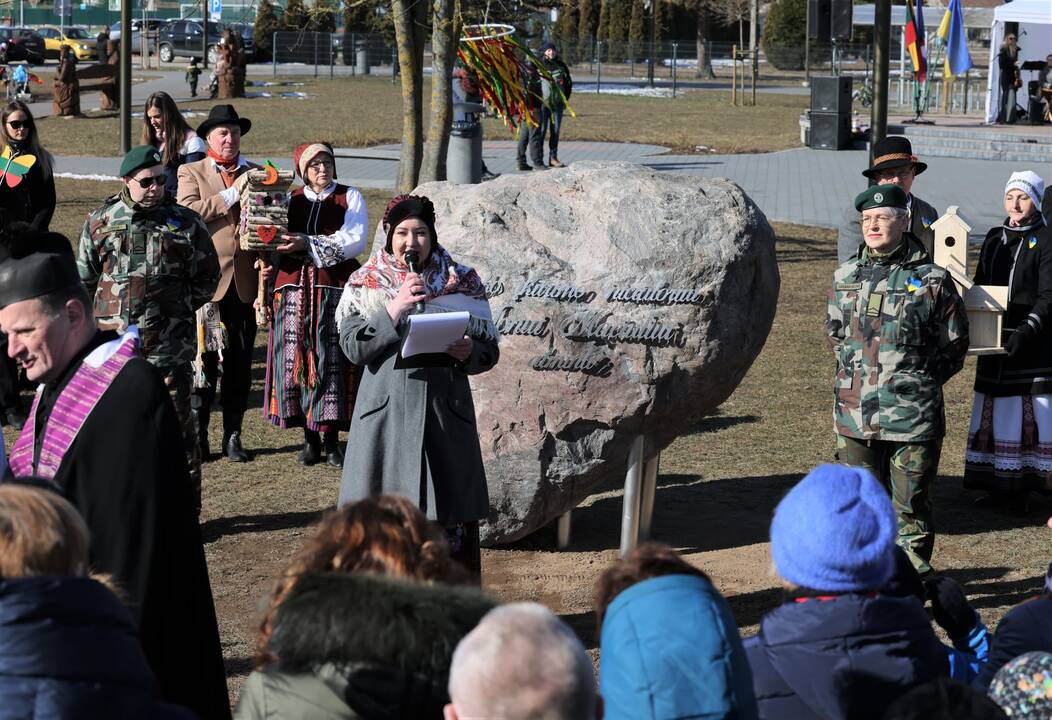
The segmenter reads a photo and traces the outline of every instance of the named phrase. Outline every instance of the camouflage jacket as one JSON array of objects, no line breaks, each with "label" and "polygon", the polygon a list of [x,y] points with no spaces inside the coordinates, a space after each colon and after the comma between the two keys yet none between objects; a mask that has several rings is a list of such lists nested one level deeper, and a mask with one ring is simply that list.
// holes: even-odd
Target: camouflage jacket
[{"label": "camouflage jacket", "polygon": [[905,242],[888,257],[872,258],[864,245],[857,257],[841,265],[835,272],[834,283],[828,295],[826,329],[837,359],[834,399],[834,432],[852,438],[916,442],[941,438],[945,431],[942,384],[962,368],[968,345],[968,322],[964,304],[946,270],[931,263],[921,243],[908,235]]},{"label": "camouflage jacket", "polygon": [[138,207],[123,191],[106,200],[102,206],[89,214],[79,240],[77,264],[80,276],[94,300],[95,317],[100,328],[122,331],[133,323],[139,327],[144,356],[157,367],[178,367],[192,362],[196,355],[195,311],[213,297],[221,271],[209,230],[194,211],[178,205],[169,196],[152,208]]}]

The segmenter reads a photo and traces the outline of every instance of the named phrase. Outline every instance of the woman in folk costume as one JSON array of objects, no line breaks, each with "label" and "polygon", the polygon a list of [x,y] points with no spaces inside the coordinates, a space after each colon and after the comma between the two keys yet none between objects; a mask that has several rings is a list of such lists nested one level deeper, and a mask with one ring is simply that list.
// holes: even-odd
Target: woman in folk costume
[{"label": "woman in folk costume", "polygon": [[982,501],[991,504],[1006,504],[1013,512],[1025,512],[1029,490],[1048,489],[1052,460],[1052,233],[1040,216],[1044,183],[1036,173],[1026,171],[1013,173],[1005,188],[1004,206],[1008,216],[1003,226],[991,229],[982,243],[975,278],[976,284],[1009,286],[1008,307],[1004,317],[1004,355],[985,355],[978,358],[973,409],[966,452],[965,488],[985,489],[991,494]]},{"label": "woman in folk costume", "polygon": [[[449,533],[455,557],[478,577],[481,571],[478,521],[488,514],[488,493],[468,376],[491,370],[499,360],[498,336],[483,283],[474,269],[455,262],[437,240],[434,205],[425,196],[401,195],[389,202],[383,222],[387,245],[376,250],[364,266],[350,277],[337,312],[341,346],[350,361],[363,368],[347,450],[353,462],[345,465],[339,497],[340,504],[387,492],[412,498],[429,517],[438,521]],[[407,318],[419,302],[430,313],[465,311],[470,315],[466,333],[427,367],[406,368],[398,364],[400,343],[407,331]],[[414,273],[408,265],[415,252]]]},{"label": "woman in folk costume", "polygon": [[337,183],[333,148],[326,143],[305,143],[294,150],[295,171],[306,184],[292,192],[288,213],[288,234],[303,243],[302,251],[279,254],[274,275],[273,319],[269,333],[264,412],[270,422],[281,427],[304,427],[305,444],[297,459],[300,464],[311,465],[326,457],[328,464],[341,468],[344,460],[338,434],[348,429],[361,370],[350,363],[341,351],[335,313],[348,277],[361,266],[355,259],[367,246],[367,213],[365,201],[359,190]]}]

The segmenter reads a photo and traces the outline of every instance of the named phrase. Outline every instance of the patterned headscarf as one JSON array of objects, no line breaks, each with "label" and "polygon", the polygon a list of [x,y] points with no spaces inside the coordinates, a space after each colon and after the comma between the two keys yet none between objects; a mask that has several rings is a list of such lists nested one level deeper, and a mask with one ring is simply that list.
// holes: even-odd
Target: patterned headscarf
[{"label": "patterned headscarf", "polygon": [[1052,654],[1045,652],[1030,652],[1019,656],[1008,663],[997,672],[989,688],[989,695],[1010,718],[1052,718]]}]

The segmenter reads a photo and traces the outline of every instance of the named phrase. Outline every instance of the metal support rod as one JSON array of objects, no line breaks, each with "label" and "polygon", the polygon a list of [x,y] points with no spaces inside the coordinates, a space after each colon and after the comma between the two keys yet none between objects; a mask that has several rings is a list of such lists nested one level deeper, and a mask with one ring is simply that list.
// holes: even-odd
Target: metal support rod
[{"label": "metal support rod", "polygon": [[208,0],[202,0],[202,28],[203,32],[202,43],[202,68],[208,69],[208,39],[209,33]]},{"label": "metal support rod", "polygon": [[642,488],[644,438],[640,435],[636,437],[632,444],[629,455],[624,489],[620,551],[621,558],[625,556],[637,545],[639,535],[640,503]]},{"label": "metal support rod", "polygon": [[971,82],[969,74],[971,70],[966,70],[964,78],[963,110],[963,114],[968,114],[969,90]]},{"label": "metal support rod", "polygon": [[730,103],[731,107],[737,107],[737,45],[730,45]]},{"label": "metal support rod", "polygon": [[571,522],[572,510],[568,510],[557,518],[557,545],[558,549],[566,549],[571,544]]},{"label": "metal support rod", "polygon": [[315,32],[311,34],[313,38],[314,62],[314,77],[317,78],[318,76],[318,46],[317,42],[319,33]]},{"label": "metal support rod", "polygon": [[660,453],[647,460],[644,468],[640,512],[639,536],[641,541],[649,540],[651,533],[651,526],[660,460]]},{"label": "metal support rod", "polygon": [[873,97],[870,140],[870,158],[871,162],[874,145],[885,137],[887,133],[889,79],[889,64],[891,13],[891,0],[876,0],[874,26],[874,54],[875,60]]},{"label": "metal support rod", "polygon": [[273,77],[276,78],[277,76],[277,39],[278,31],[273,32],[272,41],[271,51],[272,57],[272,69]]},{"label": "metal support rod", "polygon": [[811,34],[810,21],[811,12],[807,11],[805,19],[805,38],[804,69],[805,73],[804,86],[809,88],[810,84],[810,38]]},{"label": "metal support rod", "polygon": [[654,72],[656,49],[657,25],[657,2],[660,0],[650,0],[651,18],[649,44],[649,53],[647,73],[647,85],[654,88]]},{"label": "metal support rod", "polygon": [[119,86],[120,142],[122,154],[127,153],[132,147],[131,103],[132,69],[131,57],[132,53],[132,2],[125,1],[121,2],[120,13],[121,36],[120,41],[120,81]]},{"label": "metal support rod", "polygon": [[602,66],[601,49],[602,40],[596,40],[595,48],[596,64],[596,94],[600,94],[601,82],[601,68]]},{"label": "metal support rod", "polygon": [[675,99],[677,92],[677,66],[678,44],[673,42],[672,47],[672,95]]},{"label": "metal support rod", "polygon": [[752,83],[752,105],[755,106],[756,85],[758,76],[758,31],[759,17],[758,12],[759,4],[759,0],[751,0],[750,5],[750,54],[752,65],[751,79]]}]

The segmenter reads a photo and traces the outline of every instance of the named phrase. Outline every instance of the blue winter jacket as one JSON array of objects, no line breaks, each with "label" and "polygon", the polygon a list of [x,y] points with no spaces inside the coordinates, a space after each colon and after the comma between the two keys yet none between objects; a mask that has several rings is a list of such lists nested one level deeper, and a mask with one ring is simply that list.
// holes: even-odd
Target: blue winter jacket
[{"label": "blue winter jacket", "polygon": [[972,685],[985,693],[997,671],[1011,660],[1022,654],[1033,651],[1052,652],[1052,593],[1024,602],[1011,609],[1001,620],[994,634],[989,659]]},{"label": "blue winter jacket", "polygon": [[102,718],[123,719],[157,718],[162,719],[193,718],[193,713],[157,702],[157,685],[138,642],[131,615],[108,589],[90,578],[65,577],[32,577],[0,581],[0,720],[73,720]]},{"label": "blue winter jacket", "polygon": [[758,717],[752,690],[752,680],[735,621],[725,600],[711,583],[696,576],[670,575],[640,582],[619,594],[607,609],[601,630],[600,688],[604,701],[606,720],[676,720],[689,718],[751,720]]},{"label": "blue winter jacket", "polygon": [[814,598],[801,602],[790,601],[765,615],[758,635],[745,640],[745,648],[753,673],[754,687],[761,718],[772,720],[864,720],[880,718],[888,704],[914,686],[948,674],[947,652],[934,633],[930,621],[919,600],[914,597],[846,594],[827,599]]}]

